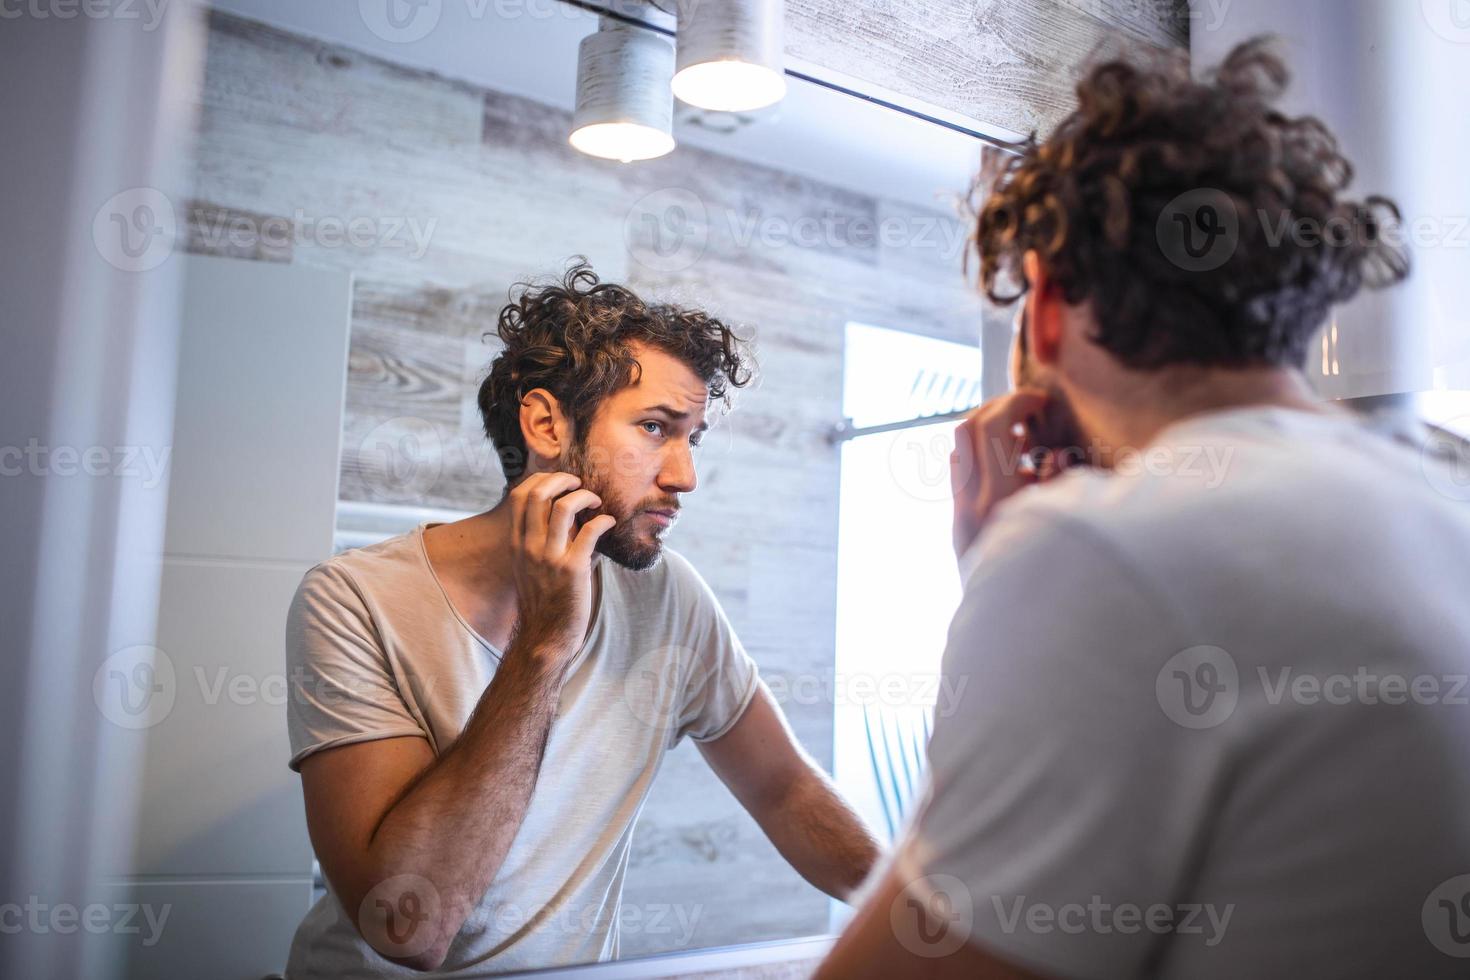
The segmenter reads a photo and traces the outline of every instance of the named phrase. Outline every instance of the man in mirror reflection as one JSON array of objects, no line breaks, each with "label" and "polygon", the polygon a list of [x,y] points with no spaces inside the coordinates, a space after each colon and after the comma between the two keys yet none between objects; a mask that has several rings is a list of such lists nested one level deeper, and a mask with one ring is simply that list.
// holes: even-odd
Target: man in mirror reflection
[{"label": "man in mirror reflection", "polygon": [[955,537],[964,589],[942,662],[947,679],[970,678],[958,705],[933,723],[927,788],[894,850],[859,893],[859,910],[817,974],[824,979],[913,977],[1186,978],[1431,977],[1461,975],[1470,949],[1470,691],[1470,515],[1415,421],[1389,437],[1315,395],[1303,369],[1332,308],[1409,274],[1392,201],[1348,194],[1353,168],[1324,124],[1279,108],[1289,72],[1267,42],[1239,46],[1214,73],[1193,77],[1183,58],[1096,65],[1078,84],[1079,109],[1010,162],[976,216],[981,283],[994,302],[1022,304],[1012,374],[1021,387],[980,407],[956,430]]},{"label": "man in mirror reflection", "polygon": [[616,958],[622,891],[636,819],[665,754],[687,736],[796,871],[832,897],[847,899],[877,862],[878,842],[795,738],[707,583],[662,540],[697,486],[696,449],[716,414],[751,377],[750,351],[729,327],[702,311],[648,302],[575,263],[558,283],[525,286],[500,313],[497,332],[504,345],[478,392],[478,405],[509,482],[503,500],[485,512],[453,523],[426,522],[407,534],[335,556],[307,572],[287,619],[292,765],[302,776],[310,836],[329,888],[297,930],[286,971],[290,977],[406,976],[427,970],[501,972]]}]

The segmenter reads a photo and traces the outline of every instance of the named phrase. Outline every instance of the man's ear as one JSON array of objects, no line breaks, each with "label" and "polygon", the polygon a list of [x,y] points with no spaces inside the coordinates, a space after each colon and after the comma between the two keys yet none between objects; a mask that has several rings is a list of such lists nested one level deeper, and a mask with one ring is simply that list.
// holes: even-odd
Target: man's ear
[{"label": "man's ear", "polygon": [[1053,366],[1059,358],[1067,311],[1038,254],[1033,249],[1023,255],[1023,270],[1029,289],[1024,301],[1029,305],[1026,320],[1028,350],[1032,358],[1040,365]]},{"label": "man's ear", "polygon": [[562,458],[564,451],[571,445],[572,427],[571,422],[562,411],[559,401],[552,393],[542,387],[531,391],[524,396],[520,404],[520,428],[527,448],[529,469],[530,460],[539,458],[543,463],[553,464]]}]

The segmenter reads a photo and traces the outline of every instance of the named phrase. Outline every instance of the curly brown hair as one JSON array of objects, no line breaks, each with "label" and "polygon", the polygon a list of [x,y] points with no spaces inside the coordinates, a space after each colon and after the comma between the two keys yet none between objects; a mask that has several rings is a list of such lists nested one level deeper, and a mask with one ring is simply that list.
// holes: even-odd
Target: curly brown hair
[{"label": "curly brown hair", "polygon": [[513,483],[525,473],[527,451],[520,424],[520,405],[526,394],[539,388],[550,392],[573,423],[574,437],[580,446],[599,405],[610,395],[635,382],[638,365],[630,346],[637,342],[681,359],[708,387],[710,399],[729,408],[732,388],[746,387],[754,375],[750,344],[721,321],[700,310],[668,304],[648,304],[623,285],[601,282],[584,257],[576,256],[561,279],[547,284],[521,282],[512,287],[511,302],[500,311],[496,333],[504,345],[478,390],[478,403],[486,434],[496,448],[508,481]]},{"label": "curly brown hair", "polygon": [[1099,64],[1076,86],[1079,105],[1043,144],[1033,137],[1003,169],[979,212],[974,238],[980,257],[980,282],[990,300],[1006,306],[1029,290],[1021,258],[1033,249],[1069,304],[1090,303],[1098,325],[1092,339],[1128,367],[1145,370],[1180,364],[1226,367],[1303,366],[1309,344],[1333,305],[1352,299],[1362,287],[1381,288],[1408,278],[1409,254],[1390,234],[1401,220],[1397,206],[1388,198],[1345,199],[1354,171],[1329,129],[1316,117],[1288,117],[1276,107],[1290,76],[1268,37],[1240,44],[1211,74],[1195,80],[1183,55]]}]

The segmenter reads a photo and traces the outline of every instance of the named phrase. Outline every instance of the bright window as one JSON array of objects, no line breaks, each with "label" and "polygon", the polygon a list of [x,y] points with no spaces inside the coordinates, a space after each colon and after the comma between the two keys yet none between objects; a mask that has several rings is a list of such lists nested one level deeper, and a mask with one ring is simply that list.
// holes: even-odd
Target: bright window
[{"label": "bright window", "polygon": [[[835,683],[834,774],[843,791],[875,828],[888,833],[907,809],[921,777],[923,724],[942,692],[938,674],[947,631],[961,592],[951,540],[952,509],[948,463],[956,420],[855,437],[842,445]],[[957,344],[890,329],[849,323],[846,336],[844,411],[858,429],[968,408],[980,400],[981,353],[977,345]]]}]

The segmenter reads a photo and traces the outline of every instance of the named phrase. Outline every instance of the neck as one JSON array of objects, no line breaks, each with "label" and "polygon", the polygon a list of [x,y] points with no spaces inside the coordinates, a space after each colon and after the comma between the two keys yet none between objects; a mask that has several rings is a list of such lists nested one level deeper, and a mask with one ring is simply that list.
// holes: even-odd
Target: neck
[{"label": "neck", "polygon": [[1066,391],[1080,429],[1087,439],[1115,449],[1131,448],[1146,449],[1167,426],[1191,417],[1238,408],[1273,407],[1317,413],[1337,413],[1342,411],[1317,397],[1299,371],[1283,368],[1256,368],[1232,370],[1189,367],[1153,372],[1129,372],[1107,391]]},{"label": "neck", "polygon": [[442,578],[447,576],[491,600],[514,601],[515,584],[511,567],[505,560],[511,539],[511,513],[507,497],[490,510],[458,521],[434,527],[425,532],[426,547],[435,570]]}]

